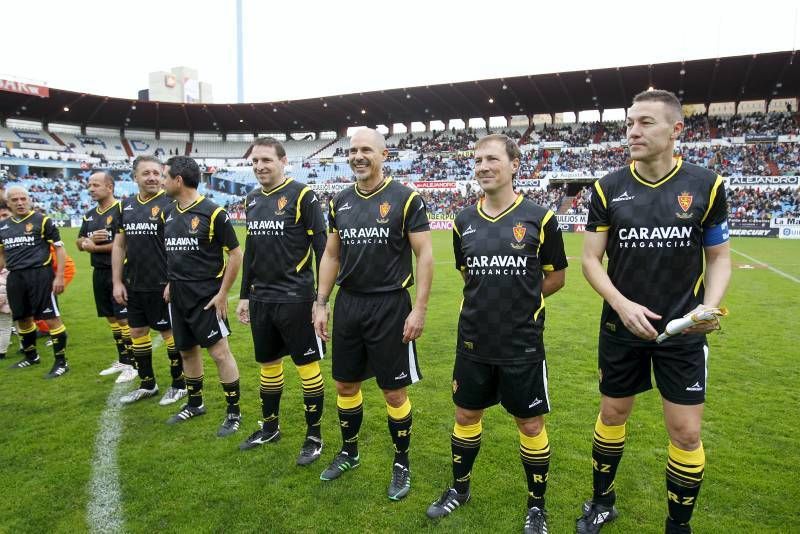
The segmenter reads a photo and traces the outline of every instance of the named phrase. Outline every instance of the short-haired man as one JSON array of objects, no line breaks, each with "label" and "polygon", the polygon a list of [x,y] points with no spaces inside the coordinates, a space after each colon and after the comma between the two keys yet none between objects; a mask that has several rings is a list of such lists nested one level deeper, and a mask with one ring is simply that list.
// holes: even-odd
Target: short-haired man
[{"label": "short-haired man", "polygon": [[311,307],[316,295],[311,257],[312,249],[318,267],[326,242],[326,227],[317,197],[310,188],[285,176],[284,169],[287,162],[285,150],[280,141],[267,137],[256,139],[251,149],[253,170],[261,186],[246,195],[245,204],[247,231],[240,299],[237,310],[240,321],[251,326],[256,361],[260,364],[260,393],[263,417],[260,427],[240,445],[240,449],[249,449],[265,443],[274,443],[280,438],[279,409],[284,382],[282,357],[287,353],[291,356],[301,378],[307,430],[297,461],[297,465],[307,465],[319,458],[322,450],[321,422],[324,396],[324,385],[318,361],[323,357],[323,347],[311,324]]},{"label": "short-haired man", "polygon": [[228,293],[236,278],[242,262],[242,253],[231,222],[226,211],[197,192],[201,176],[199,167],[193,159],[185,156],[174,156],[167,161],[164,187],[167,194],[176,201],[166,216],[164,233],[168,264],[168,284],[164,295],[169,304],[170,315],[177,348],[181,352],[188,394],[188,403],[166,423],[176,424],[207,413],[203,401],[203,365],[201,348],[205,348],[216,364],[227,404],[226,415],[217,433],[221,437],[231,435],[239,429],[241,422],[239,372],[227,340],[230,331],[227,319]]},{"label": "short-haired man", "polygon": [[[383,164],[388,154],[383,136],[375,130],[365,128],[356,132],[350,140],[348,160],[356,178],[356,184],[341,191],[329,202],[329,235],[319,272],[318,297],[313,309],[316,335],[327,341],[328,301],[335,282],[340,286],[336,299],[333,322],[333,372],[338,394],[337,401],[343,446],[330,465],[321,475],[321,480],[331,480],[360,465],[358,435],[363,417],[361,382],[374,375],[383,393],[388,413],[388,424],[395,450],[391,479],[387,492],[390,500],[400,500],[408,494],[411,484],[409,453],[412,423],[411,405],[406,388],[420,379],[415,340],[422,334],[433,275],[433,261],[430,232],[425,206],[419,194],[383,175]],[[418,286],[413,309],[408,289],[414,282],[411,258],[412,250],[416,257]]]},{"label": "short-haired man", "polygon": [[[665,533],[692,532],[689,524],[702,481],[705,459],[700,433],[706,386],[708,349],[705,333],[719,327],[716,320],[702,323],[657,345],[655,339],[669,320],[708,308],[718,308],[727,288],[731,271],[725,190],[722,178],[711,171],[685,162],[674,156],[674,146],[684,127],[680,101],[669,91],[655,90],[637,94],[626,118],[627,137],[632,163],[601,178],[594,184],[584,242],[582,266],[586,279],[603,298],[598,350],[601,402],[593,436],[593,498],[585,502],[576,526],[577,533],[594,533],[617,516],[614,480],[623,453],[627,421],[637,395],[652,388],[651,368],[662,398],[664,418],[669,437],[666,477],[668,513],[665,525]],[[603,256],[608,255],[608,269],[603,268]]]},{"label": "short-haired man", "polygon": [[[13,215],[0,225],[0,269],[7,267],[10,272],[7,281],[8,300],[12,310],[12,319],[17,322],[17,331],[21,339],[24,358],[12,367],[20,369],[41,363],[36,347],[37,329],[34,320],[45,320],[49,328],[55,360],[47,378],[57,378],[63,376],[69,369],[66,357],[67,335],[66,328],[61,319],[56,296],[64,291],[64,268],[66,256],[58,229],[50,218],[33,210],[27,190],[19,186],[12,186],[6,190],[6,200]],[[50,250],[51,243],[55,248],[59,268],[55,274],[50,264],[52,260]]]},{"label": "short-haired man", "polygon": [[543,339],[545,316],[545,299],[563,287],[567,264],[562,237],[554,213],[514,191],[513,179],[520,166],[521,153],[515,141],[505,135],[493,134],[479,139],[475,146],[475,178],[485,194],[477,204],[467,207],[456,216],[453,229],[453,246],[456,264],[464,279],[464,297],[459,318],[456,353],[452,384],[455,409],[455,424],[451,439],[453,484],[426,511],[431,519],[448,515],[471,498],[470,483],[472,467],[480,449],[482,430],[482,417],[485,409],[499,403],[514,417],[519,433],[519,449],[528,489],[527,510],[523,531],[528,534],[547,534],[545,494],[549,469],[550,447],[543,416],[550,411],[547,369]]},{"label": "short-haired man", "polygon": [[139,387],[120,398],[123,404],[130,404],[156,395],[158,391],[152,357],[153,346],[150,330],[157,330],[165,344],[170,366],[171,384],[158,403],[163,406],[175,403],[187,394],[183,371],[182,357],[176,347],[171,327],[168,308],[163,296],[167,281],[167,261],[164,240],[165,213],[173,203],[163,191],[163,164],[158,158],[151,156],[138,156],[133,163],[133,175],[139,192],[121,201],[119,221],[112,252],[113,297],[120,304],[127,306],[133,356],[135,360],[140,383]]},{"label": "short-haired man", "polygon": [[133,381],[137,375],[131,352],[131,341],[125,305],[117,302],[113,296],[111,258],[115,229],[118,225],[121,212],[120,204],[114,196],[114,178],[109,172],[96,172],[89,177],[88,188],[91,198],[98,204],[84,215],[76,243],[77,250],[89,253],[91,265],[93,269],[93,291],[97,315],[106,319],[111,329],[117,352],[117,361],[109,367],[100,371],[100,376],[105,376],[120,373],[115,382],[119,383]]}]

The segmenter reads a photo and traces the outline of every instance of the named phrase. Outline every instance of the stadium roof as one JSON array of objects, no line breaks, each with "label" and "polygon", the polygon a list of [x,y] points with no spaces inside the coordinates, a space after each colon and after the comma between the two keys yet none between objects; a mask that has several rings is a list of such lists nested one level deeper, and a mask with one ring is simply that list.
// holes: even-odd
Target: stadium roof
[{"label": "stadium roof", "polygon": [[650,87],[671,90],[680,96],[685,104],[792,98],[800,96],[800,60],[794,51],[779,52],[656,64],[533,75],[394,89],[280,102],[234,104],[191,104],[148,102],[51,89],[48,98],[0,91],[0,119],[17,118],[44,122],[145,130],[234,133],[344,130],[348,126],[420,122],[478,117],[526,115],[627,107],[635,94]]}]

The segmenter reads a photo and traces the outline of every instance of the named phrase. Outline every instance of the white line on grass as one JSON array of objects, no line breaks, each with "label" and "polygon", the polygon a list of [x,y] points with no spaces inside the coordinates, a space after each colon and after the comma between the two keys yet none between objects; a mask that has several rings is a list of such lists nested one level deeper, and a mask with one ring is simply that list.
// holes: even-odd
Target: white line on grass
[{"label": "white line on grass", "polygon": [[800,279],[797,278],[780,270],[775,268],[768,264],[764,262],[746,254],[731,248],[731,251],[744,257],[748,259],[753,262],[763,266],[779,275],[784,277],[796,283],[800,283]]},{"label": "white line on grass", "polygon": [[[92,477],[90,483],[90,498],[87,508],[87,521],[90,532],[103,533],[119,533],[124,531],[124,524],[119,477],[119,469],[117,463],[117,450],[123,428],[120,398],[127,389],[127,383],[115,384],[107,398],[106,407],[101,415],[100,428],[95,441],[95,450],[92,465]],[[154,349],[161,344],[162,339],[159,335],[153,342]]]}]

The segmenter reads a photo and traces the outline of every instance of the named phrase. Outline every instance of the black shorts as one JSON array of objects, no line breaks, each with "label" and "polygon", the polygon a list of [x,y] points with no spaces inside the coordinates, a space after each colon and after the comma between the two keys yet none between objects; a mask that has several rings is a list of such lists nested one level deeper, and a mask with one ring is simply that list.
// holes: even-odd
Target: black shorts
[{"label": "black shorts", "polygon": [[453,401],[456,406],[471,410],[482,410],[499,403],[512,415],[519,418],[530,418],[546,414],[550,409],[546,360],[542,360],[515,364],[490,364],[476,361],[457,354],[453,371]]},{"label": "black shorts", "polygon": [[633,346],[618,342],[614,338],[600,334],[598,347],[599,389],[603,395],[616,398],[627,397],[652,389],[651,374],[651,361],[653,374],[662,397],[673,403],[685,405],[695,405],[704,403],[707,375],[708,346],[703,343],[686,345],[660,346]]},{"label": "black shorts", "polygon": [[12,319],[16,321],[30,317],[37,320],[50,319],[60,316],[56,297],[52,291],[52,286],[55,275],[50,265],[37,268],[11,271],[7,278],[7,298],[12,311]]},{"label": "black shorts", "polygon": [[359,382],[374,376],[380,388],[391,390],[398,389],[421,380],[415,342],[403,343],[402,339],[405,320],[411,310],[410,296],[406,290],[375,294],[359,294],[340,289],[336,298],[333,315],[333,344],[332,373],[335,380],[342,382]]},{"label": "black shorts", "polygon": [[217,318],[216,311],[213,307],[207,310],[203,309],[219,290],[221,280],[190,282],[170,281],[170,293],[169,314],[176,346],[179,351],[186,351],[198,345],[203,348],[209,348],[222,339],[230,335],[230,329],[227,319],[221,320]]},{"label": "black shorts", "polygon": [[256,361],[260,363],[271,362],[287,354],[291,355],[293,361],[298,367],[324,358],[324,345],[316,335],[311,320],[311,309],[313,302],[289,303],[269,303],[256,301],[251,299],[249,303],[250,324],[254,345]]},{"label": "black shorts", "polygon": [[163,287],[161,290],[151,291],[144,291],[128,290],[127,295],[128,299],[127,310],[128,323],[131,328],[141,328],[148,327],[161,332],[169,330],[171,326],[168,307],[163,297]]},{"label": "black shorts", "polygon": [[95,268],[93,271],[93,290],[95,303],[98,317],[114,317],[122,319],[127,319],[127,307],[117,303],[113,296],[113,286],[112,273],[111,269],[101,269]]}]

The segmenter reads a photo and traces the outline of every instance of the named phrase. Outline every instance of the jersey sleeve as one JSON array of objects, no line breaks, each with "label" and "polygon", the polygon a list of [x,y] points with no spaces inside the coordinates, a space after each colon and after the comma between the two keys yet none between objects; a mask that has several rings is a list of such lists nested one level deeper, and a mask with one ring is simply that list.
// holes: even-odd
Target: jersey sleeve
[{"label": "jersey sleeve", "polygon": [[331,199],[329,203],[328,222],[328,233],[337,233],[337,227],[335,218],[334,203],[335,199]]},{"label": "jersey sleeve", "polygon": [[211,239],[214,239],[224,247],[230,250],[238,248],[239,244],[233,225],[228,214],[225,210],[219,210],[216,215],[213,223],[215,231]]},{"label": "jersey sleeve", "polygon": [[78,235],[79,238],[83,238],[88,237],[88,227],[87,222],[85,214],[82,219],[82,222],[79,230]]},{"label": "jersey sleeve", "polygon": [[45,240],[50,243],[56,246],[62,246],[63,244],[61,240],[60,233],[53,221],[48,217],[44,217],[42,224],[42,235]]},{"label": "jersey sleeve", "polygon": [[600,180],[596,180],[593,185],[594,190],[592,192],[587,220],[586,231],[597,232],[603,232],[608,231],[610,225],[607,206],[606,197],[601,185]]},{"label": "jersey sleeve", "polygon": [[463,271],[465,267],[465,261],[461,245],[461,239],[460,232],[457,225],[457,220],[453,225],[452,239],[453,243],[453,249],[455,261],[455,266],[459,271]]},{"label": "jersey sleeve", "polygon": [[429,231],[430,229],[427,213],[424,201],[418,193],[413,192],[407,201],[404,210],[404,228],[405,232],[416,232]]},{"label": "jersey sleeve", "polygon": [[312,235],[325,232],[325,224],[319,201],[314,191],[309,189],[302,194],[300,205],[300,220],[308,235]]},{"label": "jersey sleeve", "polygon": [[568,265],[563,242],[563,237],[556,218],[552,211],[548,211],[548,213],[543,221],[543,227],[541,233],[539,255],[541,265],[543,271],[559,271],[565,269]]},{"label": "jersey sleeve", "polygon": [[726,194],[722,177],[718,175],[711,190],[709,205],[702,221],[703,241],[703,246],[715,246],[723,243],[729,241],[729,234],[727,222],[728,209],[727,205]]}]

